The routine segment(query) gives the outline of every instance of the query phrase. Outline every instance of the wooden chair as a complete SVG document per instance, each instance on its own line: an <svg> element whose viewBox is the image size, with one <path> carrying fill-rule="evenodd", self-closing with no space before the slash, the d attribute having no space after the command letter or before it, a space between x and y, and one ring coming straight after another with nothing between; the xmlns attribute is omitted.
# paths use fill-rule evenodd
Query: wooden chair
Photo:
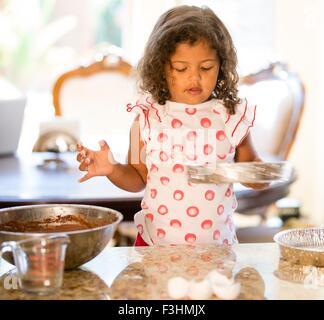
<svg viewBox="0 0 324 320"><path fill-rule="evenodd" d="M305 96L305 90L302 82L298 75L288 70L286 65L280 62L276 62L271 64L266 68L256 73L245 76L240 79L240 93L253 103L257 104L257 112L255 128L251 131L252 139L257 151L263 153L277 156L283 159L287 159L296 136L300 121L303 112Z"/></svg>
<svg viewBox="0 0 324 320"><path fill-rule="evenodd" d="M63 116L70 119L78 120L80 125L81 140L92 148L95 140L97 148L97 140L106 139L113 143L118 137L122 136L123 144L126 143L126 135L128 139L129 129L134 116L126 112L126 105L130 102L134 102L136 92L133 68L130 64L115 54L106 54L98 57L92 62L87 65L80 66L61 75L56 81L53 88L53 102L56 116Z"/></svg>
<svg viewBox="0 0 324 320"><path fill-rule="evenodd" d="M251 132L253 143L257 152L262 156L275 157L278 159L287 160L296 136L304 108L305 90L302 82L298 75L288 70L287 65L279 62L276 62L271 64L266 68L252 74L241 77L239 87L241 96L245 96L250 103L257 104L257 110L255 126ZM266 220L269 206L254 209L248 212L244 212L244 215L251 215L256 214L261 216L261 224L256 226L242 227L237 229L237 236L240 242L266 242L271 241L274 234L281 229L277 227L268 227L263 224Z"/></svg>

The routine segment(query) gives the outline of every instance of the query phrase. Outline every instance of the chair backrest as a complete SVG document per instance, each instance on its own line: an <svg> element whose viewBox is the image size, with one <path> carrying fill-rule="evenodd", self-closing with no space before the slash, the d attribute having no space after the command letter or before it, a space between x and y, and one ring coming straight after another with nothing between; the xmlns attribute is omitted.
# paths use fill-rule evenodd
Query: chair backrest
<svg viewBox="0 0 324 320"><path fill-rule="evenodd" d="M132 66L120 57L114 54L109 54L96 59L96 61L85 66L78 67L63 74L56 80L53 90L53 102L56 116L62 116L79 121L81 136L90 135L103 139L113 135L120 134L128 135L130 126L134 116L126 111L126 105L134 100L136 92L135 78Z"/></svg>
<svg viewBox="0 0 324 320"><path fill-rule="evenodd" d="M296 135L300 121L304 106L305 90L302 82L296 74L289 71L286 65L279 62L269 64L269 67L256 73L241 77L239 88L241 96L244 96L253 103L257 104L257 115L255 128L251 132L254 145L258 152L275 155L283 159L287 159Z"/></svg>

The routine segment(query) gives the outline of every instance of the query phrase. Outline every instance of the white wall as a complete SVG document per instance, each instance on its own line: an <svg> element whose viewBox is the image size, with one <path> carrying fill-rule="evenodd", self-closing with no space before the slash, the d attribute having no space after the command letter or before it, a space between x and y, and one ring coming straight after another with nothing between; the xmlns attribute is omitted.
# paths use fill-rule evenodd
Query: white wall
<svg viewBox="0 0 324 320"><path fill-rule="evenodd" d="M291 69L299 73L306 87L306 98L305 111L301 123L300 129L291 153L290 160L294 163L299 176L298 181L293 185L291 196L301 200L303 213L319 224L324 223L324 189L321 184L324 180L324 168L323 164L324 148L323 138L324 134L323 118L324 114L324 64L323 60L324 52L324 0L275 0L275 46L283 61L287 61Z"/></svg>

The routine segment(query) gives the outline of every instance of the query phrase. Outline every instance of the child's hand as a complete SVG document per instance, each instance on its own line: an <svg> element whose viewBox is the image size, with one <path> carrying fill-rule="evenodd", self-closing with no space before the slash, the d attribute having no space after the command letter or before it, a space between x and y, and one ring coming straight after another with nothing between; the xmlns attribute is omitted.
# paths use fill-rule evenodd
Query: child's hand
<svg viewBox="0 0 324 320"><path fill-rule="evenodd" d="M78 153L77 156L77 161L80 162L79 171L88 171L83 177L79 179L79 182L83 182L95 176L105 176L109 175L113 172L115 163L113 156L107 143L103 140L99 141L100 147L100 151L95 151L88 149L78 143L77 148Z"/></svg>
<svg viewBox="0 0 324 320"><path fill-rule="evenodd" d="M249 188L260 190L268 188L270 185L270 183L243 183L241 184Z"/></svg>

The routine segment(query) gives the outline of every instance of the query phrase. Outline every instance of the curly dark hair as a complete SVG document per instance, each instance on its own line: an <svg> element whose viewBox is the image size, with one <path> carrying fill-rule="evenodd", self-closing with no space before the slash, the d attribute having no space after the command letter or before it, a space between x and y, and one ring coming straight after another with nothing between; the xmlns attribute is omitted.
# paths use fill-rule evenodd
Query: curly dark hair
<svg viewBox="0 0 324 320"><path fill-rule="evenodd" d="M144 54L138 65L139 87L143 92L150 93L158 103L163 105L170 97L165 75L165 66L169 61L170 57L175 51L178 44L183 43L188 43L192 45L198 41L205 40L217 53L220 60L220 69L216 85L212 95L224 101L224 104L230 114L235 114L235 107L240 101L237 95L237 91L238 75L236 70L237 62L236 51L233 44L232 39L227 29L223 23L215 14L211 9L205 6L201 7L183 5L170 9L161 16L154 27L146 45Z"/></svg>

